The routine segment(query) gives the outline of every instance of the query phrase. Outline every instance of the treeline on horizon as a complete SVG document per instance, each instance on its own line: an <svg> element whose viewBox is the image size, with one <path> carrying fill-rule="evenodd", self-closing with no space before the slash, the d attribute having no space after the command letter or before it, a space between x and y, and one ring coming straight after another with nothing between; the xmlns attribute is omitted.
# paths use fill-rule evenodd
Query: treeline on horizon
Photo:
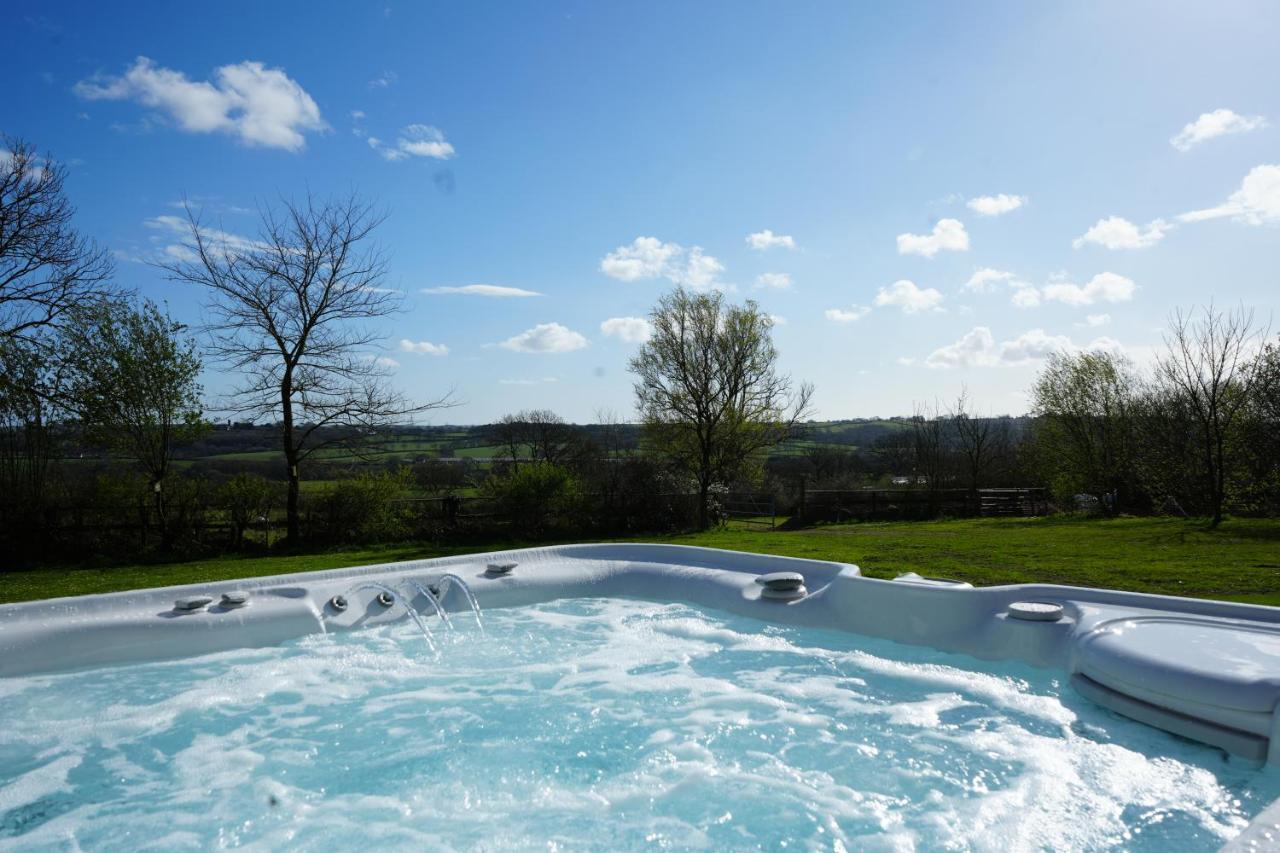
<svg viewBox="0 0 1280 853"><path fill-rule="evenodd" d="M1270 515L1280 509L1280 350L1248 310L1209 307L1170 317L1164 354L1145 372L1112 350L1050 355L1034 384L1029 416L993 417L981 414L962 387L954 400L920 403L908 417L816 423L811 420L812 387L778 372L770 318L753 303L731 304L720 294L676 290L660 298L649 317L654 333L629 362L637 412L633 424L610 414L578 426L543 408L512 413L492 424L468 428L404 426L426 412L448 410L449 395L424 403L406 399L372 353L378 339L363 322L391 315L401 306L382 283L386 260L371 239L382 219L359 197L288 202L264 214L257 238L233 243L191 214L188 256L156 262L169 278L204 293L209 324L193 331L116 284L110 254L74 230L63 168L20 140L5 139L0 166L0 546L11 566L406 540L528 541L704 528L721 522L734 494L764 495L775 512L788 516L807 492L901 487L930 496L1003 487L1043 487L1060 510L1105 513L1177 513L1219 524L1227 513ZM208 363L242 378L212 421L196 378ZM891 500L879 517L895 517Z"/></svg>

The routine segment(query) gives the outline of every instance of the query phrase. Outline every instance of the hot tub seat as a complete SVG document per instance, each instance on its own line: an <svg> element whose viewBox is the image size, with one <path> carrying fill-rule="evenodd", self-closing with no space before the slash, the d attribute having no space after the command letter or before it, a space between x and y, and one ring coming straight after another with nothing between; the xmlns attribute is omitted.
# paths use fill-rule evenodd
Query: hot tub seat
<svg viewBox="0 0 1280 853"><path fill-rule="evenodd" d="M1280 628L1188 616L1134 616L1102 622L1078 641L1075 672L1103 690L1080 691L1113 710L1180 734L1189 734L1178 727L1165 724L1148 710L1155 709L1266 741L1274 739L1275 709L1280 697ZM1256 755L1257 748L1229 750L1241 754Z"/></svg>

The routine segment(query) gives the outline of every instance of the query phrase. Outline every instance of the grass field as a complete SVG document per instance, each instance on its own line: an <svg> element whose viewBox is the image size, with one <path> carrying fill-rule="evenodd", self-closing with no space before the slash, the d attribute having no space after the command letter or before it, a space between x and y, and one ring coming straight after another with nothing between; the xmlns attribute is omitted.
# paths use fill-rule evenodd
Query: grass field
<svg viewBox="0 0 1280 853"><path fill-rule="evenodd" d="M1201 521L1163 518L1086 519L1044 518L1040 519L996 519L832 525L798 531L722 530L675 536L653 536L637 539L857 563L868 576L889 577L908 571L967 580L977 585L1041 582L1116 588L1144 592L1224 599L1280 605L1280 520L1229 520L1213 531ZM111 568L64 568L0 573L0 602L4 602L321 569L519 547L519 542L493 542L475 546L400 545L302 555L261 557L229 557L180 563L128 565Z"/></svg>

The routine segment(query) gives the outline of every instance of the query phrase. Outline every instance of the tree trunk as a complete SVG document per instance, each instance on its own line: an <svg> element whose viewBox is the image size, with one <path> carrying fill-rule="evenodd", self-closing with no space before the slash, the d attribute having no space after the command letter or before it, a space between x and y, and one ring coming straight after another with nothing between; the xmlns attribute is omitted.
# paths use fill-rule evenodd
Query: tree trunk
<svg viewBox="0 0 1280 853"><path fill-rule="evenodd" d="M300 482L297 449L294 442L294 432L292 402L291 374L286 373L281 386L283 438L283 445L287 468L287 541L291 547L297 547L301 540L300 531L299 504Z"/></svg>
<svg viewBox="0 0 1280 853"><path fill-rule="evenodd" d="M152 486L154 504L161 541L161 551L168 551L171 546L169 527L167 522L163 488L161 479L155 479Z"/></svg>
<svg viewBox="0 0 1280 853"><path fill-rule="evenodd" d="M709 518L708 505L710 486L709 482L700 480L699 487L699 491L698 524L699 530L706 530L709 526Z"/></svg>
<svg viewBox="0 0 1280 853"><path fill-rule="evenodd" d="M1218 527L1223 519L1223 506L1225 499L1224 442L1219 430L1215 442L1217 451L1215 462L1214 478L1212 486L1213 507L1214 511L1211 525L1212 529Z"/></svg>

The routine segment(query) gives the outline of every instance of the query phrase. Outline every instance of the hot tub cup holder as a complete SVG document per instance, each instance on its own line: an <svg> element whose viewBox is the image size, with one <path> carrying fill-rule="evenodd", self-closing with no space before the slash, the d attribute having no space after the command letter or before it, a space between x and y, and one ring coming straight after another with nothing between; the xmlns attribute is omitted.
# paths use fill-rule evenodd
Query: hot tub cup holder
<svg viewBox="0 0 1280 853"><path fill-rule="evenodd" d="M759 597L766 599L785 601L795 600L803 598L807 595L807 590L804 584L804 576L796 572L774 572L757 576L754 581L763 587Z"/></svg>
<svg viewBox="0 0 1280 853"><path fill-rule="evenodd" d="M1064 617L1064 609L1062 605L1053 602L1035 601L1018 601L1007 605L1006 614L1011 618L1023 621L1034 622L1056 622Z"/></svg>

